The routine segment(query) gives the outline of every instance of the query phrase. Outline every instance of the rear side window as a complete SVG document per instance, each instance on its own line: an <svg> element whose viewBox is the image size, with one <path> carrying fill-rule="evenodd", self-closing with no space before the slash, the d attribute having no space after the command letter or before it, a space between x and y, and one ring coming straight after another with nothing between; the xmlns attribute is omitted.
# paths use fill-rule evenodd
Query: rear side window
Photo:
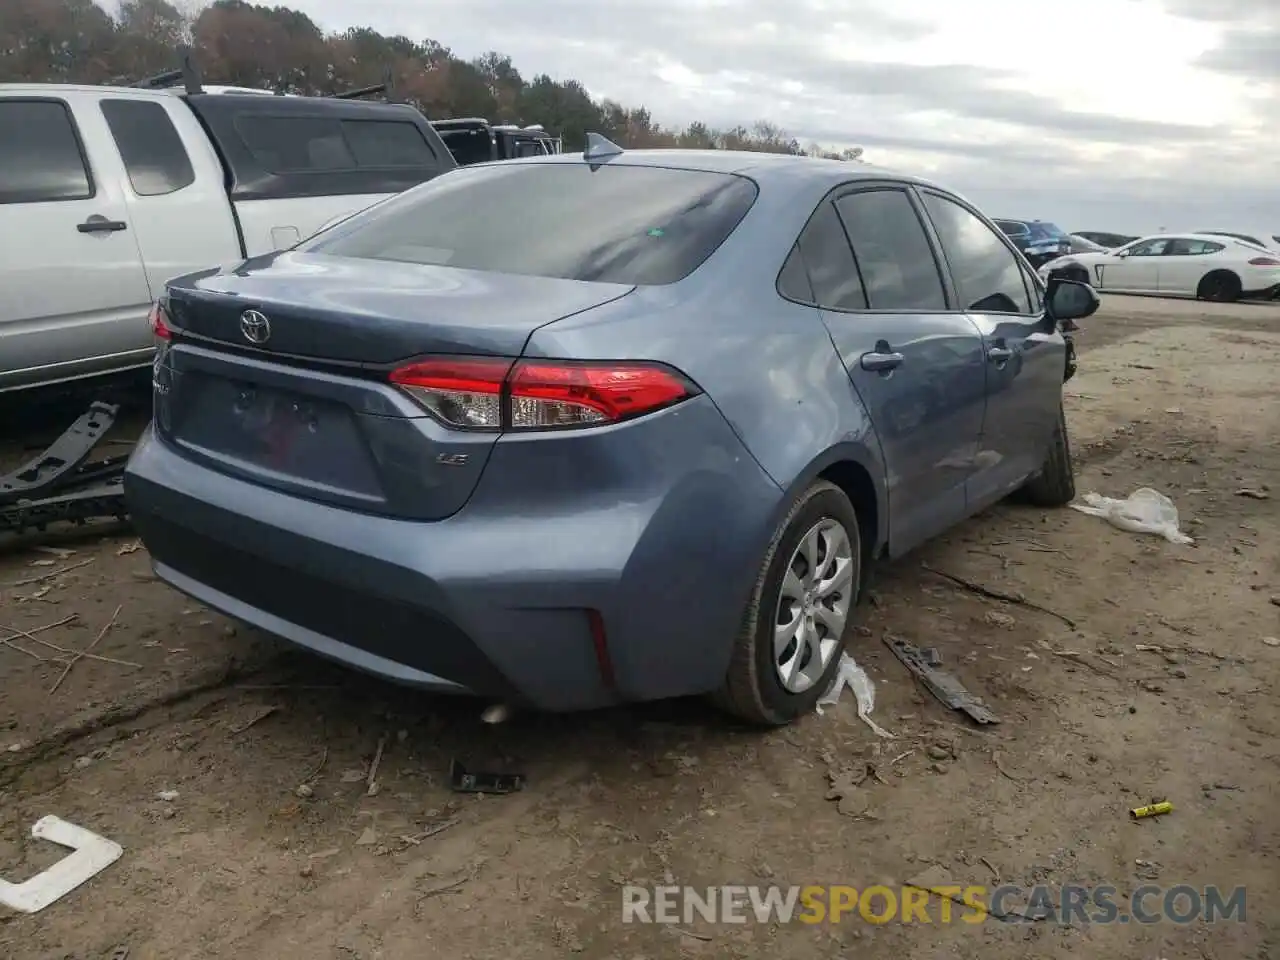
<svg viewBox="0 0 1280 960"><path fill-rule="evenodd" d="M905 192L897 189L879 189L848 194L836 200L836 206L849 238L871 309L889 311L922 311L947 309L945 292L930 243L913 205Z"/></svg>
<svg viewBox="0 0 1280 960"><path fill-rule="evenodd" d="M797 241L798 257L806 269L812 292L812 302L823 308L837 310L866 310L867 302L862 283L845 231L830 201L824 200L812 216ZM795 277L784 277L794 287Z"/></svg>
<svg viewBox="0 0 1280 960"><path fill-rule="evenodd" d="M88 199L94 195L94 189L69 109L62 101L0 100L0 203L26 203Z"/></svg>
<svg viewBox="0 0 1280 960"><path fill-rule="evenodd" d="M509 163L486 167L463 167L359 215L303 244L300 251L337 256L439 265L492 272L641 285L676 283L694 271L726 240L751 207L759 191L753 181L731 174L608 163L593 169L586 163Z"/></svg>
<svg viewBox="0 0 1280 960"><path fill-rule="evenodd" d="M937 233L946 258L963 308L983 312L1030 313L1031 309L1023 279L1020 258L1014 255L1005 242L973 213L951 200L926 191L923 196L926 209Z"/></svg>
<svg viewBox="0 0 1280 960"><path fill-rule="evenodd" d="M332 172L370 169L415 168L434 165L435 157L428 143L414 124L402 121L344 120L333 118L247 114L236 118L236 128L257 161L271 173Z"/></svg>
<svg viewBox="0 0 1280 960"><path fill-rule="evenodd" d="M1225 249L1225 245L1210 241L1178 238L1174 238L1165 250L1164 255L1173 256L1205 255L1219 252Z"/></svg>
<svg viewBox="0 0 1280 960"><path fill-rule="evenodd" d="M1029 232L1027 226L1019 222L1000 220L996 220L995 223L1007 236L1014 236L1027 235Z"/></svg>
<svg viewBox="0 0 1280 960"><path fill-rule="evenodd" d="M803 257L798 242L792 249L779 274L777 285L778 292L785 298L801 303L813 305L817 302Z"/></svg>
<svg viewBox="0 0 1280 960"><path fill-rule="evenodd" d="M137 100L108 99L101 102L101 110L119 150L134 192L141 197L171 194L192 184L196 177L187 151L164 106L156 102Z"/></svg>

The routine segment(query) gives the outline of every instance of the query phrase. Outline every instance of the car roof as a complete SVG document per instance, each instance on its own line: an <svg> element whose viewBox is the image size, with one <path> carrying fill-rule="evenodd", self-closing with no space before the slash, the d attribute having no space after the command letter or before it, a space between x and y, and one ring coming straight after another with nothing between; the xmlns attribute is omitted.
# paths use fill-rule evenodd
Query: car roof
<svg viewBox="0 0 1280 960"><path fill-rule="evenodd" d="M121 95L126 94L132 97L151 97L188 96L187 91L180 85L164 87L143 87L127 85L95 85L52 83L0 83L0 94L35 96L44 97L55 96L61 93L84 93ZM272 90L230 85L209 84L201 86L200 95L238 95L271 98L307 99L323 101L337 99L325 97L310 97L294 94L279 94ZM362 100L358 102L379 102Z"/></svg>
<svg viewBox="0 0 1280 960"><path fill-rule="evenodd" d="M709 149L635 149L602 158L596 162L615 165L661 167L744 175L761 182L776 178L794 182L798 179L813 183L835 185L858 179L876 180L891 179L937 188L949 193L955 192L928 180L857 160L834 160L800 155ZM505 163L587 163L581 151L498 162Z"/></svg>
<svg viewBox="0 0 1280 960"><path fill-rule="evenodd" d="M1170 239L1188 239L1220 243L1225 239L1230 240L1238 238L1229 237L1219 234L1205 234L1192 231L1186 232L1167 232L1145 235L1137 239L1141 241L1145 241L1165 238Z"/></svg>
<svg viewBox="0 0 1280 960"><path fill-rule="evenodd" d="M156 97L171 96L182 92L182 88L152 88L118 85L98 85L47 83L0 83L0 94L11 94L47 97L63 93L128 94L132 96L152 96Z"/></svg>

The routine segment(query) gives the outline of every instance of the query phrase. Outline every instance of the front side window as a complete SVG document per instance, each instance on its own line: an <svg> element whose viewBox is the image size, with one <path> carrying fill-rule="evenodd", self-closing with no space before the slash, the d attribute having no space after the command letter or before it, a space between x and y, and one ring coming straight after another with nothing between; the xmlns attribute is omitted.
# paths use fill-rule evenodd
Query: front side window
<svg viewBox="0 0 1280 960"><path fill-rule="evenodd" d="M729 237L755 201L758 191L754 181L733 174L609 163L594 168L584 163L514 163L463 168L432 180L316 236L297 249L305 253L445 266L504 273L639 285L661 285L679 281L697 269Z"/></svg>
<svg viewBox="0 0 1280 960"><path fill-rule="evenodd" d="M1031 309L1022 274L1019 258L1012 253L1004 241L974 214L954 201L929 192L924 192L924 204L937 232L963 308L979 312L1031 313Z"/></svg>
<svg viewBox="0 0 1280 960"><path fill-rule="evenodd" d="M1163 255L1170 242L1170 238L1157 238L1138 243L1126 249L1129 256L1159 256Z"/></svg>
<svg viewBox="0 0 1280 960"><path fill-rule="evenodd" d="M94 195L93 183L84 159L69 108L63 101L0 100L0 204L29 203L88 199Z"/></svg>
<svg viewBox="0 0 1280 960"><path fill-rule="evenodd" d="M945 292L931 246L914 206L905 191L900 189L873 189L845 195L836 201L836 207L849 238L871 310L891 311L939 311L947 309Z"/></svg>
<svg viewBox="0 0 1280 960"><path fill-rule="evenodd" d="M164 106L152 101L116 99L106 99L101 102L101 109L118 149L134 192L141 197L171 194L192 184L196 177L185 147Z"/></svg>

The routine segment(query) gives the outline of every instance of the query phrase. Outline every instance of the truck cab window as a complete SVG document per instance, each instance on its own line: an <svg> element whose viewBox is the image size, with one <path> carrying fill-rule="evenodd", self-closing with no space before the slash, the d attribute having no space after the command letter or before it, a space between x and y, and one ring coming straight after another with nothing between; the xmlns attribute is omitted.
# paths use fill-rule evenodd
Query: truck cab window
<svg viewBox="0 0 1280 960"><path fill-rule="evenodd" d="M140 197L160 196L174 193L192 184L196 177L185 147L164 106L153 101L118 99L108 99L101 102L101 109L121 156L134 192Z"/></svg>
<svg viewBox="0 0 1280 960"><path fill-rule="evenodd" d="M88 199L94 195L94 189L69 109L61 100L0 100L0 203L11 204Z"/></svg>

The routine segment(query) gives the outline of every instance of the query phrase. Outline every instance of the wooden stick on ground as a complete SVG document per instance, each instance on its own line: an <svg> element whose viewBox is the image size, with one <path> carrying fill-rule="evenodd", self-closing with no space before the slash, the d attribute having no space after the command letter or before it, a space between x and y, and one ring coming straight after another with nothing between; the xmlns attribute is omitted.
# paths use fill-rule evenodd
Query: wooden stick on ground
<svg viewBox="0 0 1280 960"><path fill-rule="evenodd" d="M27 586L47 580L85 566L93 562L93 557L85 560L51 571L41 575L9 583L5 586L12 587L18 587Z"/></svg>
<svg viewBox="0 0 1280 960"><path fill-rule="evenodd" d="M937 569L922 563L923 569L980 595L1006 603L1024 606L1034 609L1059 619L1071 629L1076 629L1077 625L1074 620L1056 611L1029 600L1020 593L1012 593L988 587L970 580Z"/></svg>
<svg viewBox="0 0 1280 960"><path fill-rule="evenodd" d="M0 624L0 630L8 630L17 637L22 637L63 655L75 655L76 651L71 650L34 635L37 633L65 625L77 619L77 614L72 614L58 621L27 631L5 624ZM140 669L140 664L82 651L81 656L86 659ZM6 640L0 640L0 643L12 645L13 637ZM61 659L59 656L48 659Z"/></svg>
<svg viewBox="0 0 1280 960"><path fill-rule="evenodd" d="M56 691L78 661L86 654L90 653L103 638L108 631L114 624L119 614L122 610L122 604L115 609L111 618L103 627L95 638L85 650L77 653L67 664L63 671L50 689L50 696Z"/></svg>

